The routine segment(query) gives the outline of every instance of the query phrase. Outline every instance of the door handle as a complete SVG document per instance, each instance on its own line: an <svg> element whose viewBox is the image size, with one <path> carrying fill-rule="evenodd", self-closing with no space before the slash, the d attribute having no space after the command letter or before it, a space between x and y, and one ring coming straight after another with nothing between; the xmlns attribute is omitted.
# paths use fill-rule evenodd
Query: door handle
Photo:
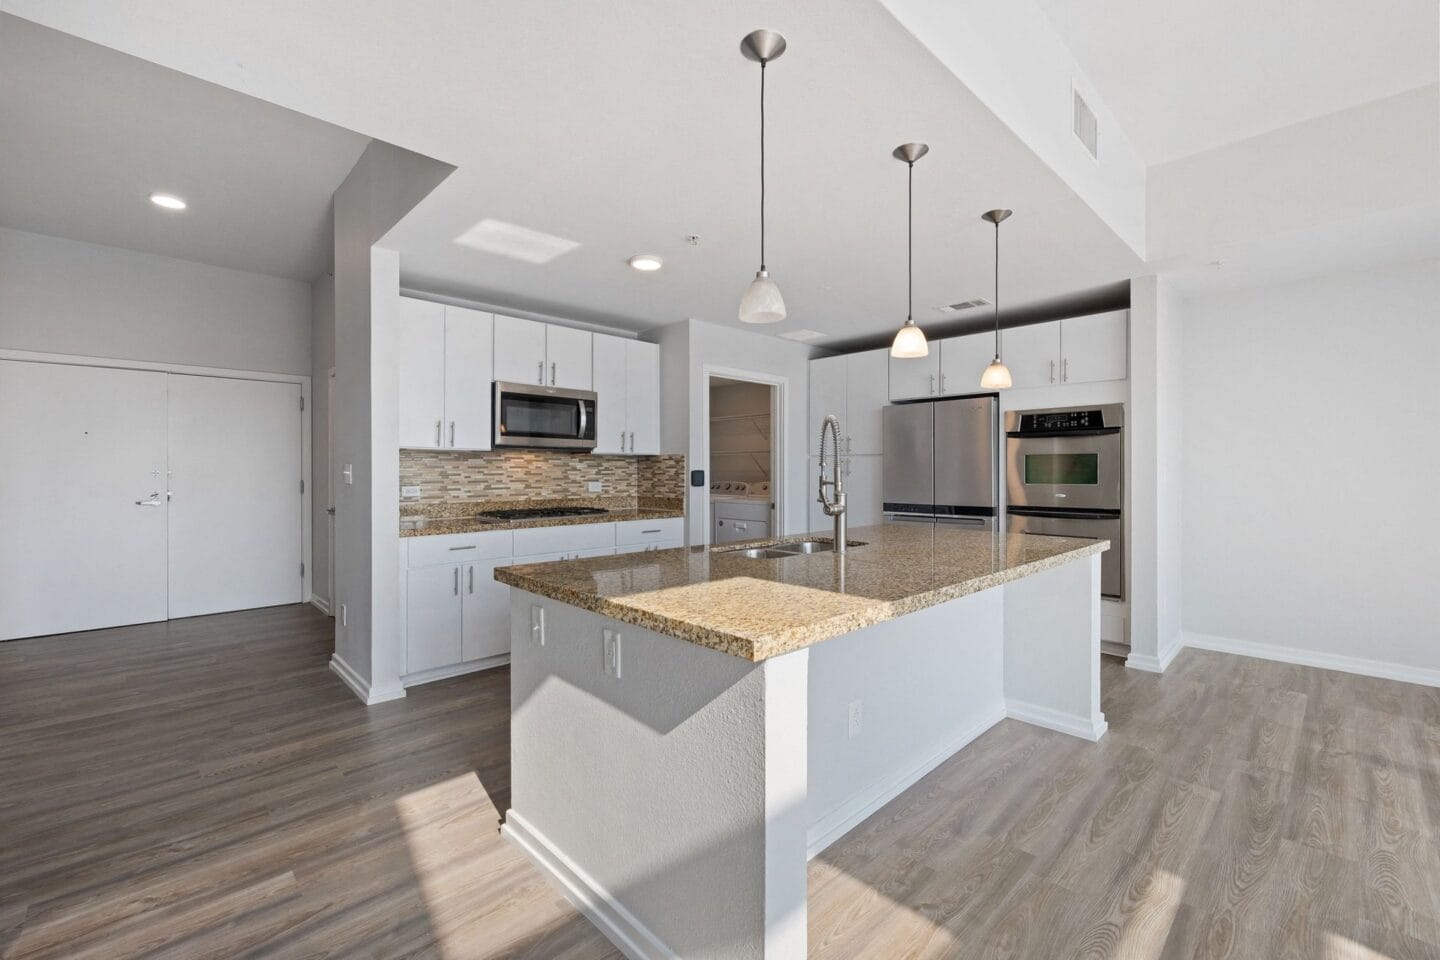
<svg viewBox="0 0 1440 960"><path fill-rule="evenodd" d="M160 498L161 494L158 490L150 494L148 498L135 501L135 505L139 506L154 507L161 507L163 504Z"/></svg>
<svg viewBox="0 0 1440 960"><path fill-rule="evenodd" d="M551 384L552 386L556 384L557 374L557 365L554 361L551 364Z"/></svg>

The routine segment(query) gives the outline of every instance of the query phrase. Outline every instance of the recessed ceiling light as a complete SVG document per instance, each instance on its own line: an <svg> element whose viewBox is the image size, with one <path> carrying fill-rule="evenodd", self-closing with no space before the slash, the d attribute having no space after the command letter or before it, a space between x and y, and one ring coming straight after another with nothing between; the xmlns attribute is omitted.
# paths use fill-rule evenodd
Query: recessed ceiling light
<svg viewBox="0 0 1440 960"><path fill-rule="evenodd" d="M485 252L499 255L534 264L544 264L579 247L578 242L487 217L455 239L455 243Z"/></svg>
<svg viewBox="0 0 1440 960"><path fill-rule="evenodd" d="M152 203L160 207L171 210L183 210L187 208L187 203L182 199L174 195L163 193L152 193L149 198Z"/></svg>
<svg viewBox="0 0 1440 960"><path fill-rule="evenodd" d="M649 254L638 254L628 259L627 263L634 269L639 271L648 272L658 271L663 265L663 259L657 255Z"/></svg>

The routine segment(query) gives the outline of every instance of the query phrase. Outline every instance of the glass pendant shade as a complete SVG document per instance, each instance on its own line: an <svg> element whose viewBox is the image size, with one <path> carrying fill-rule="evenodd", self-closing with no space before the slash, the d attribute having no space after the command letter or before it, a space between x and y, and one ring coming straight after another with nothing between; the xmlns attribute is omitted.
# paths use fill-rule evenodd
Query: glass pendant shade
<svg viewBox="0 0 1440 960"><path fill-rule="evenodd" d="M892 344L890 355L897 358L919 358L927 356L929 352L926 338L922 330L912 320L908 320L897 333Z"/></svg>
<svg viewBox="0 0 1440 960"><path fill-rule="evenodd" d="M1003 389L1012 387L1012 376L1005 364L997 356L984 371L980 382L981 388L992 389Z"/></svg>
<svg viewBox="0 0 1440 960"><path fill-rule="evenodd" d="M739 306L738 319L742 322L752 324L768 324L777 323L785 319L787 315L785 305L780 290L765 270L760 270L743 295Z"/></svg>

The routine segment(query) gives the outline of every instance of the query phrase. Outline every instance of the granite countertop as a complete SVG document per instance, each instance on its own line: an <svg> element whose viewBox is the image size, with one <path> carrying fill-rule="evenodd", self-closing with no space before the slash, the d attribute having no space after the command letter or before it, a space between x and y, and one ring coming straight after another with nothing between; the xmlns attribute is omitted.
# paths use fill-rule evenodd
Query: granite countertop
<svg viewBox="0 0 1440 960"><path fill-rule="evenodd" d="M674 518L684 516L683 501L668 501L658 498L637 504L632 500L617 500L613 498L593 498L562 500L515 500L421 504L403 504L401 510L400 538L556 526ZM530 507L601 507L606 513L512 521L492 520L479 516L487 510L527 508Z"/></svg>
<svg viewBox="0 0 1440 960"><path fill-rule="evenodd" d="M829 552L775 559L750 559L739 554L746 544L688 548L496 568L495 579L508 585L752 661L759 661L1108 550L1109 541L954 529L920 524L888 524L850 529L848 551L843 558Z"/></svg>

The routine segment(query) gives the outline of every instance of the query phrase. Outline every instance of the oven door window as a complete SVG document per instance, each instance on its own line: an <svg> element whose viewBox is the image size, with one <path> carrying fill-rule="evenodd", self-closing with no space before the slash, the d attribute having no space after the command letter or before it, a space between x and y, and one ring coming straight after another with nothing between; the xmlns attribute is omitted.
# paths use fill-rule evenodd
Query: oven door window
<svg viewBox="0 0 1440 960"><path fill-rule="evenodd" d="M500 434L507 436L538 438L571 439L580 437L580 403L572 398L553 398L506 394L501 396Z"/></svg>
<svg viewBox="0 0 1440 960"><path fill-rule="evenodd" d="M1099 453L1047 453L1043 454L1027 454L1024 458L1024 480L1025 484L1091 486L1099 484Z"/></svg>

